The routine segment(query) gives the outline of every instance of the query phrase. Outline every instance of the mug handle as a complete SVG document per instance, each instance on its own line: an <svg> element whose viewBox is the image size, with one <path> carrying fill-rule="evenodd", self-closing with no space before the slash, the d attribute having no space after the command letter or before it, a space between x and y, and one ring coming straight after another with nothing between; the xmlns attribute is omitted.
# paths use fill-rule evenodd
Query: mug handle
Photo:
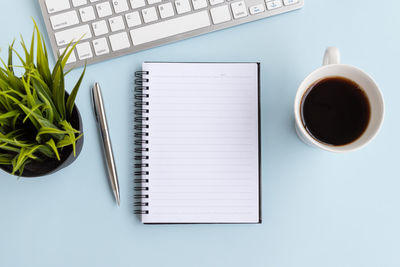
<svg viewBox="0 0 400 267"><path fill-rule="evenodd" d="M323 62L323 66L331 64L340 64L340 52L338 48L334 47L328 47L325 52Z"/></svg>

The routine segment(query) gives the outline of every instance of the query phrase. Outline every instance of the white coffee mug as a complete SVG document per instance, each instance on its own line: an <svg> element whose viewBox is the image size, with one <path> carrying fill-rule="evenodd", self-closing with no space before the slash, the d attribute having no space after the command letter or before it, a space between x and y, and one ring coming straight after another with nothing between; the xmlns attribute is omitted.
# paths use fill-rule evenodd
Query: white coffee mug
<svg viewBox="0 0 400 267"><path fill-rule="evenodd" d="M340 53L338 49L334 47L328 47L325 53L323 61L323 66L319 68L306 77L299 87L297 93L295 100L294 107L295 123L296 131L301 140L312 146L333 152L347 152L356 150L361 148L368 144L377 134L382 126L384 115L384 102L382 94L376 82L365 72L353 66L342 64L340 62ZM370 118L368 126L362 135L356 140L348 144L340 146L331 145L321 142L313 137L306 129L302 121L301 106L304 95L311 86L319 81L331 77L343 77L351 80L358 84L364 91L370 103Z"/></svg>

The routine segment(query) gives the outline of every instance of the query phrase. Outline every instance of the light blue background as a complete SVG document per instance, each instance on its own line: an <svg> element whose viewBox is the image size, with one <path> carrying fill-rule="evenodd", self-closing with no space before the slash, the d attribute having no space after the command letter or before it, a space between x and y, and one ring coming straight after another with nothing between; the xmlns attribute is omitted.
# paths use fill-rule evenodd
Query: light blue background
<svg viewBox="0 0 400 267"><path fill-rule="evenodd" d="M77 100L84 121L85 143L83 152L72 166L48 177L37 179L18 179L0 172L0 267L27 266L175 266L211 267L218 266L293 266L297 267L370 266L400 266L400 176L399 172L400 126L400 76L398 63L400 59L400 2L395 0L379 1L351 0L307 0L302 10L248 24L90 66ZM259 225L169 225L147 226L140 223L133 213L133 88L134 74L143 60L178 61L259 61L262 65L262 201L263 223ZM376 139L366 148L358 152L337 155L310 148L299 141L293 129L293 101L298 85L306 75L321 64L325 46L336 45L342 50L343 62L358 66L372 75L381 87L386 101L386 114L384 126ZM102 85L119 175L122 199L121 209L115 206L104 171L97 130L90 104L89 89L96 80ZM32 27L31 17L38 21L40 28L44 29L37 1L33 0L2 1L0 38L1 56L5 58L7 45L21 33L26 39L30 39ZM67 85L72 86L82 70L76 70L69 75Z"/></svg>

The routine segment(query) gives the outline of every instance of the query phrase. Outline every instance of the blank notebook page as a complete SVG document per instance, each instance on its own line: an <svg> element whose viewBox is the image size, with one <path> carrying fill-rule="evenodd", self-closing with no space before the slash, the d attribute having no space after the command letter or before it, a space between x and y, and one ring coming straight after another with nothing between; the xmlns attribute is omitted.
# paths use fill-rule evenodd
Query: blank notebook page
<svg viewBox="0 0 400 267"><path fill-rule="evenodd" d="M142 215L142 222L147 223L260 223L259 138L259 113L258 106L259 79L258 74L259 68L257 63L143 63L143 70L150 73L144 77L150 80L144 85L149 87L148 138L149 174L146 178L149 182L147 214Z"/></svg>

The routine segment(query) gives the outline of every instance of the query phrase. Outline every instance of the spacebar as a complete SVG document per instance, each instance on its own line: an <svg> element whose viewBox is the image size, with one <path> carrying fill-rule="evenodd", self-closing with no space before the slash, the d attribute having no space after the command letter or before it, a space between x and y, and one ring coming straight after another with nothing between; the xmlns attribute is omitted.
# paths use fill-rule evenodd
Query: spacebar
<svg viewBox="0 0 400 267"><path fill-rule="evenodd" d="M130 32L132 39L134 45L138 45L183 33L209 26L211 26L209 16L207 10L200 12L184 16L161 22L153 24L139 28L131 30Z"/></svg>

